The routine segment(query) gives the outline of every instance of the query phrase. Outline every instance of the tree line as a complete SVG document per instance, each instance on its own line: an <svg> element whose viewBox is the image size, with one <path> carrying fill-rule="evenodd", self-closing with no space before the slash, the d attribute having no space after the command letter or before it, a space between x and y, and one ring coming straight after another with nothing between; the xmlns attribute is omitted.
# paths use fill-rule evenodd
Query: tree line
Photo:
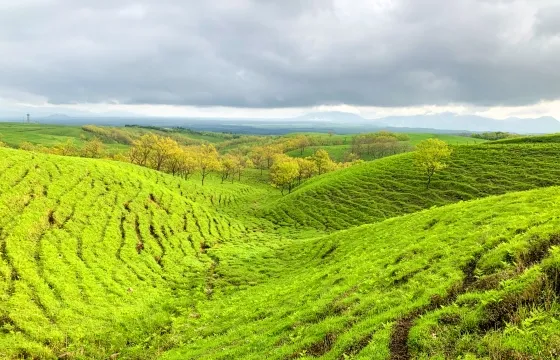
<svg viewBox="0 0 560 360"><path fill-rule="evenodd" d="M225 154L220 154L214 144L184 145L170 137L147 133L132 141L128 152L124 153L109 154L105 144L97 137L88 140L79 148L71 138L52 147L37 146L25 141L20 144L20 149L67 156L78 156L92 158L107 158L119 161L128 162L181 177L187 180L195 174L199 174L202 186L210 173L216 173L222 182L240 180L244 171L249 168L257 168L263 176L264 170L268 170L270 184L280 190L282 194L291 192L297 185L314 176L357 164L363 162L355 157L347 162L339 163L334 161L324 149L317 150L312 156L295 158L287 155L286 151L299 149L301 155L312 142L307 135L276 139L266 145L236 148ZM418 144L414 162L427 176L426 188L429 188L433 175L447 166L446 161L451 154L451 150L445 142L435 139L429 139ZM396 153L395 145L404 140L404 134L395 134L384 132L355 135L352 140L353 150L370 154L380 151L385 154ZM99 132L99 129L90 128L91 132Z"/></svg>
<svg viewBox="0 0 560 360"><path fill-rule="evenodd" d="M361 134L352 137L351 153L361 157L365 155L372 156L375 158L379 158L404 152L412 151L412 146L405 141L411 140L407 134L395 133L384 131L380 131L380 132Z"/></svg>

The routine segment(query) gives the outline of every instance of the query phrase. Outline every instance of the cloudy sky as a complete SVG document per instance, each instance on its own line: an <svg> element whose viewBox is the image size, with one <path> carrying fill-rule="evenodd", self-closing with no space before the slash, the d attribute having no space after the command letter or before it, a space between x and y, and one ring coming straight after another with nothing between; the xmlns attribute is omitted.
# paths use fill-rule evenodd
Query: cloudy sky
<svg viewBox="0 0 560 360"><path fill-rule="evenodd" d="M310 110L341 110L361 113L367 117L449 111L502 118L509 116L527 117L549 115L560 118L560 0L163 0L0 0L0 109L17 110L27 106L50 107L53 111L71 108L97 112L126 111L148 115L262 117L291 116Z"/></svg>

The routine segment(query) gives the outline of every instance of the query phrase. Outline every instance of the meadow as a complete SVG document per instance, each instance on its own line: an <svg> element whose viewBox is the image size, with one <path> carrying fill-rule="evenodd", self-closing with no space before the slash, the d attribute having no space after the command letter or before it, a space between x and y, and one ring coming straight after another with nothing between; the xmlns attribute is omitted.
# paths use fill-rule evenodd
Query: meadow
<svg viewBox="0 0 560 360"><path fill-rule="evenodd" d="M447 169L433 178L430 190L426 189L424 175L413 165L413 154L409 153L392 156L355 166L312 179L301 186L289 195L269 204L263 211L263 216L281 225L293 225L333 230L374 222L436 206L514 191L527 190L545 186L560 185L560 171L557 160L560 155L560 146L553 144L504 145L496 143L476 146L453 146L453 152Z"/></svg>
<svg viewBox="0 0 560 360"><path fill-rule="evenodd" d="M299 150L293 150L288 152L289 155L295 157L307 157L312 155L319 149L325 149L329 154L331 158L337 161L343 161L346 154L351 151L351 147L352 135L335 135L331 136L327 135L315 135L313 136L319 139L324 139L324 141L337 141L342 142L342 144L332 145L321 145L309 146L302 152ZM436 138L446 142L451 145L473 145L486 142L485 140L456 135L440 134L416 133L408 133L406 134L411 140L401 142L404 144L416 145L420 142L429 138ZM375 160L375 155L365 155L361 157L364 160Z"/></svg>
<svg viewBox="0 0 560 360"><path fill-rule="evenodd" d="M428 190L425 175L414 166L412 152L357 164L313 177L285 196L267 182L268 170L246 168L242 176L223 182L218 172L210 174L203 187L199 173L188 179L124 162L0 148L0 359L449 359L554 359L560 357L560 216L560 169L557 164L560 148L554 141L485 142L458 145L448 136L453 152L446 168L436 173ZM179 130L185 142L219 139L213 143L223 152L261 141L255 138L237 139ZM51 136L80 138L82 129L74 128L58 132L55 127L38 130L37 143L47 143ZM153 131L146 128L122 128L133 138ZM410 134L410 142L429 138ZM21 133L19 139L37 135Z"/></svg>

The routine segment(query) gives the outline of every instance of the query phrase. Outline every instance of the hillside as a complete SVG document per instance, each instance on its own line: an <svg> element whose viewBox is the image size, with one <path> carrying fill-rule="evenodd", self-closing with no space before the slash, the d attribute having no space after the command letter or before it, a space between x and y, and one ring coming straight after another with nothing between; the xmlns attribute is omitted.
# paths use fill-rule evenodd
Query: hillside
<svg viewBox="0 0 560 360"><path fill-rule="evenodd" d="M333 135L332 137L328 136L324 136L325 139L337 139L343 144L331 145L323 145L309 146L302 152L299 150L293 150L286 153L293 157L305 157L312 156L317 150L322 149L326 150L332 159L339 162L344 160L346 154L351 151L351 147L352 135ZM462 136L445 134L413 133L408 133L409 141L401 142L403 144L417 145L421 141L431 138L437 138L451 145L473 145L486 142L486 140L479 139ZM374 155L363 154L361 158L367 161L376 159ZM320 138L319 136L315 135L314 137Z"/></svg>
<svg viewBox="0 0 560 360"><path fill-rule="evenodd" d="M81 354L82 358L107 358L110 354L129 349L145 352L148 360L162 344L150 340L151 335L163 331L171 325L173 312L169 309L184 308L197 302L212 290L214 261L206 252L207 248L231 241L245 241L256 236L247 233L249 225L215 212L220 207L232 206L251 189L242 185L231 185L214 190L210 198L199 193L195 185L146 169L114 162L44 155L0 148L0 291L2 295L0 303L0 358L15 358L21 356L46 359L65 353Z"/></svg>
<svg viewBox="0 0 560 360"><path fill-rule="evenodd" d="M532 145L500 145L456 146L448 168L435 175L430 190L425 189L425 176L413 165L413 155L409 153L384 158L315 178L304 184L291 194L286 196L271 204L263 210L263 216L281 225L297 225L325 229L342 229L352 226L374 222L431 207L444 205L462 200L467 200L514 191L526 190L560 184L560 170L556 164L560 154L560 145Z"/></svg>
<svg viewBox="0 0 560 360"><path fill-rule="evenodd" d="M13 148L17 148L24 142L42 146L51 147L64 143L70 140L80 147L89 140L96 137L102 141L111 153L126 151L134 140L147 133L170 137L182 144L187 145L205 143L225 143L233 137L229 134L190 131L186 129L169 129L157 127L126 126L122 127L113 127L89 125L79 126L38 124L10 123L0 123L0 140Z"/></svg>
<svg viewBox="0 0 560 360"><path fill-rule="evenodd" d="M338 232L326 237L311 239L292 245L292 252L300 262L264 284L227 296L216 297L189 310L191 315L178 321L174 335L186 343L164 355L162 359L348 359L467 358L522 359L553 359L560 349L560 328L556 319L560 314L556 296L560 295L558 277L560 266L559 208L560 194L558 187L451 205Z"/></svg>
<svg viewBox="0 0 560 360"><path fill-rule="evenodd" d="M559 269L560 188L554 187L465 202L461 200L556 184L559 146L531 145L456 146L450 168L438 175L432 190L426 191L410 162L410 154L394 156L314 178L288 197L246 175L246 181L221 184L216 176L204 185L126 163L50 155L0 148L0 358L71 359L312 359L399 359L440 357L553 358L560 353L560 330L558 324ZM325 231L367 223L371 224L329 233Z"/></svg>
<svg viewBox="0 0 560 360"><path fill-rule="evenodd" d="M512 144L535 143L560 143L560 133L554 133L556 134L541 135L527 136L517 137L505 139L494 141L494 143L505 144Z"/></svg>

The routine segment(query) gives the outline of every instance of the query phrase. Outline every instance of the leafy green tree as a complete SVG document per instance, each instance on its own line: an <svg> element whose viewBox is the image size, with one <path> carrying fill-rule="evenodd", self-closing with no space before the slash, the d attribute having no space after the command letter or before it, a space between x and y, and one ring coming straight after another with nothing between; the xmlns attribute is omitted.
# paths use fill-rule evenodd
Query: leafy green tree
<svg viewBox="0 0 560 360"><path fill-rule="evenodd" d="M273 163L270 168L270 179L273 186L279 188L281 192L283 196L286 188L290 194L298 177L298 163L295 159L285 155L281 154L276 156Z"/></svg>
<svg viewBox="0 0 560 360"><path fill-rule="evenodd" d="M229 177L231 177L232 183L233 181L235 172L237 168L238 164L238 159L234 156L230 154L226 154L220 158L220 167L221 181L223 184L225 180Z"/></svg>
<svg viewBox="0 0 560 360"><path fill-rule="evenodd" d="M197 163L197 167L201 174L201 184L204 185L205 180L208 174L212 171L219 170L220 166L219 156L217 151L213 144L203 144L198 147L196 154Z"/></svg>
<svg viewBox="0 0 560 360"><path fill-rule="evenodd" d="M427 178L426 189L429 189L432 178L436 171L442 170L447 167L446 161L451 156L452 150L447 143L438 139L431 138L420 142L417 146L414 158L416 166L422 170L426 174Z"/></svg>
<svg viewBox="0 0 560 360"><path fill-rule="evenodd" d="M26 141L19 143L19 148L26 151L33 151L36 149L35 145L27 141Z"/></svg>
<svg viewBox="0 0 560 360"><path fill-rule="evenodd" d="M142 136L138 139L134 141L132 146L129 152L130 161L135 164L143 166L147 166L152 153L153 153L153 146L158 140L158 136L153 134L147 134Z"/></svg>
<svg viewBox="0 0 560 360"><path fill-rule="evenodd" d="M315 163L312 159L308 158L298 158L296 159L298 166L298 184L300 184L302 180L304 180L312 177L317 171L317 167Z"/></svg>
<svg viewBox="0 0 560 360"><path fill-rule="evenodd" d="M96 137L95 137L90 140L84 144L84 146L82 150L82 153L84 157L93 158L99 158L103 157L105 150L105 145Z"/></svg>
<svg viewBox="0 0 560 360"><path fill-rule="evenodd" d="M314 161L319 175L333 170L336 166L336 165L330 157L327 151L323 149L318 149L313 156L313 161Z"/></svg>
<svg viewBox="0 0 560 360"><path fill-rule="evenodd" d="M310 144L310 142L309 138L305 135L298 135L295 140L295 144L296 144L300 151L300 155L303 155L304 152L307 146L308 147Z"/></svg>
<svg viewBox="0 0 560 360"><path fill-rule="evenodd" d="M266 166L266 157L265 152L263 147L254 147L250 153L249 155L254 167L255 167L260 170L260 174L263 175L263 171Z"/></svg>
<svg viewBox="0 0 560 360"><path fill-rule="evenodd" d="M193 174L198 170L198 163L196 153L197 155L197 147L191 146L183 147L180 154L179 165L178 173L186 180Z"/></svg>

